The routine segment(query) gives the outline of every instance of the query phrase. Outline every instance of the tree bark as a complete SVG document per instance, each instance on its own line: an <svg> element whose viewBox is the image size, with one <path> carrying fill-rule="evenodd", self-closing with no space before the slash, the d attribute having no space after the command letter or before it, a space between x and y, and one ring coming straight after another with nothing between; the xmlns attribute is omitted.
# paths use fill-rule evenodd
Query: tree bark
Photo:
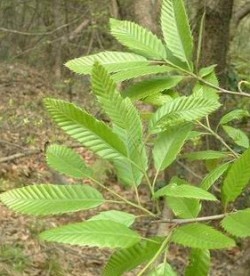
<svg viewBox="0 0 250 276"><path fill-rule="evenodd" d="M135 16L139 24L143 25L145 27L155 33L157 33L157 29L156 18L158 14L157 9L158 5L156 4L160 1L156 0L156 1L149 0L135 0L134 5L134 10Z"/></svg>
<svg viewBox="0 0 250 276"><path fill-rule="evenodd" d="M202 46L202 50L200 62L200 66L207 66L213 64L217 64L216 72L219 78L220 85L225 87L227 83L227 55L229 46L230 36L229 37L230 29L230 22L232 15L233 4L233 0L204 0L197 2L198 7L197 11L196 38L200 25L200 21L203 14L205 11L205 23L203 35Z"/></svg>

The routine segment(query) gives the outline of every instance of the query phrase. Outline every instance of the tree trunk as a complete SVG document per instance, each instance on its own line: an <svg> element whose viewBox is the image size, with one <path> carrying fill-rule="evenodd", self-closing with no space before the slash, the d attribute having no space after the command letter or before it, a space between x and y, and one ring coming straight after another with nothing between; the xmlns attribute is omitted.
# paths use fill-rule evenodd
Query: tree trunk
<svg viewBox="0 0 250 276"><path fill-rule="evenodd" d="M155 33L157 33L157 22L156 17L158 16L157 7L158 7L157 2L159 2L160 1L144 0L135 0L134 7L134 12L138 23Z"/></svg>
<svg viewBox="0 0 250 276"><path fill-rule="evenodd" d="M198 8L197 11L197 25L195 33L196 33L196 37L200 26L200 21L203 14L205 11L205 23L203 35L202 46L202 50L200 62L200 66L207 66L213 64L218 64L216 70L219 80L221 86L225 87L227 83L227 56L229 45L230 35L229 37L230 27L230 22L232 14L233 4L233 0L200 0L197 3Z"/></svg>

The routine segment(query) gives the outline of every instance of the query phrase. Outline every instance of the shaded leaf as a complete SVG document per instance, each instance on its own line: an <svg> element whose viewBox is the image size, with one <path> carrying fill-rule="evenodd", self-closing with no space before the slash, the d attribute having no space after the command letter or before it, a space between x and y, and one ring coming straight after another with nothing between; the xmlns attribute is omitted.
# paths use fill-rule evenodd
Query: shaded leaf
<svg viewBox="0 0 250 276"><path fill-rule="evenodd" d="M242 130L231 127L232 126L223 125L223 128L224 130L233 141L238 145L242 147L247 148L249 147L249 139L248 137Z"/></svg>
<svg viewBox="0 0 250 276"><path fill-rule="evenodd" d="M133 70L131 70L131 68L117 72L112 75L112 79L115 81L119 82L140 77L153 74L160 74L168 72L173 70L173 68L163 65L151 65L149 66L145 65L141 65L143 66L138 66L133 68Z"/></svg>
<svg viewBox="0 0 250 276"><path fill-rule="evenodd" d="M76 178L80 178L89 177L91 174L91 170L86 165L84 161L79 154L78 154L73 150L64 146L53 144L55 145L51 145L47 148L46 155L46 160L49 166L53 169L68 176Z"/></svg>
<svg viewBox="0 0 250 276"><path fill-rule="evenodd" d="M201 205L199 201L200 200L189 198L185 198L171 197L167 196L166 199L167 204L169 207L177 217L182 218L196 218L201 210Z"/></svg>
<svg viewBox="0 0 250 276"><path fill-rule="evenodd" d="M187 153L182 156L191 160L204 160L219 159L228 157L228 153L218 151L209 150L205 151L200 151Z"/></svg>
<svg viewBox="0 0 250 276"><path fill-rule="evenodd" d="M212 185L225 173L228 168L230 164L228 162L217 167L206 175L206 176L202 181L200 185L201 188L205 190L209 190Z"/></svg>
<svg viewBox="0 0 250 276"><path fill-rule="evenodd" d="M193 90L193 96L200 97L208 99L212 99L217 100L219 99L219 96L216 89L208 85L198 81ZM202 68L199 72L199 76L207 82L217 87L219 86L219 84L215 71L215 65L213 65L208 67Z"/></svg>
<svg viewBox="0 0 250 276"><path fill-rule="evenodd" d="M167 196L181 198L193 198L203 200L208 200L215 201L217 200L215 196L212 194L200 188L190 185L184 185L186 184L181 185L177 185L173 183L162 188L155 193L154 196L156 198L163 196Z"/></svg>
<svg viewBox="0 0 250 276"><path fill-rule="evenodd" d="M114 210L109 210L111 211L104 211L99 213L99 214L92 217L87 221L100 220L105 220L114 221L123 224L128 227L132 225L134 222L136 218L136 216L132 214L126 212Z"/></svg>
<svg viewBox="0 0 250 276"><path fill-rule="evenodd" d="M168 77L155 79L144 80L137 83L129 87L129 88L122 92L122 96L131 98L133 100L137 100L145 98L159 93L165 90L167 90L174 87L182 80L182 76L170 76L172 77Z"/></svg>
<svg viewBox="0 0 250 276"><path fill-rule="evenodd" d="M229 202L230 202L234 201L241 193L244 188L248 185L250 178L250 149L248 149L232 164L223 183L222 190L222 192L223 200L226 206Z"/></svg>
<svg viewBox="0 0 250 276"><path fill-rule="evenodd" d="M177 274L173 269L168 263L163 263L159 265L155 268L155 269L148 274L146 275L149 276L162 276L166 275L167 276L177 276Z"/></svg>
<svg viewBox="0 0 250 276"><path fill-rule="evenodd" d="M205 249L192 249L191 252L189 264L186 269L185 274L185 276L205 276L209 275L210 261L210 254L209 250Z"/></svg>
<svg viewBox="0 0 250 276"><path fill-rule="evenodd" d="M150 260L156 253L159 249L161 245L163 239L159 238L153 238L152 241L147 241L143 240L129 248L118 250L112 254L105 267L103 272L103 276L119 276L128 271L130 271L139 265L145 262Z"/></svg>
<svg viewBox="0 0 250 276"><path fill-rule="evenodd" d="M232 110L232 111L224 115L221 119L219 123L221 125L227 124L228 123L234 120L239 120L243 118L244 117L249 117L250 115L248 111L247 110L239 109L235 109L237 110Z"/></svg>
<svg viewBox="0 0 250 276"><path fill-rule="evenodd" d="M175 128L171 128L159 134L154 144L153 151L153 156L155 168L159 171L164 169L170 165L176 158L185 142L186 138L187 140L188 135L192 128L192 124L187 124L180 127Z"/></svg>

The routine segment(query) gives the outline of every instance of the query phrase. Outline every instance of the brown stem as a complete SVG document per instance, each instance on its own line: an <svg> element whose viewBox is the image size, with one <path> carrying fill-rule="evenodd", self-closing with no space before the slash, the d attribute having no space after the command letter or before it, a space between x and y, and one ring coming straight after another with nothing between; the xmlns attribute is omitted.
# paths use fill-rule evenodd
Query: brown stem
<svg viewBox="0 0 250 276"><path fill-rule="evenodd" d="M223 214L215 215L211 216L207 216L195 218L185 219L167 219L152 221L152 223L156 222L158 223L162 223L179 224L183 224L196 222L209 221L214 220L218 220L223 218L228 215L230 214L228 213Z"/></svg>

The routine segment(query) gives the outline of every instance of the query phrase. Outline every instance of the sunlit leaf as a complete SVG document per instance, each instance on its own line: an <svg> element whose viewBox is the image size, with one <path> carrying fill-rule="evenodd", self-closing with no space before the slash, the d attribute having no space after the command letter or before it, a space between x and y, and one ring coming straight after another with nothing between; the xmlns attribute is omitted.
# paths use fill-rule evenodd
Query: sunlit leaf
<svg viewBox="0 0 250 276"><path fill-rule="evenodd" d="M229 233L237 237L249 237L250 235L250 209L246 209L244 210L235 212L226 216L221 222L222 227Z"/></svg>
<svg viewBox="0 0 250 276"><path fill-rule="evenodd" d="M209 226L204 224L198 223L190 224L178 227L171 236L171 240L176 243L185 246L193 248L206 249L215 249L230 248L235 246L235 241Z"/></svg>
<svg viewBox="0 0 250 276"><path fill-rule="evenodd" d="M1 194L0 196L0 200L11 209L18 212L25 214L41 216L47 215L58 214L88 209L96 207L100 205L105 201L103 197L100 192L93 188L89 186L85 185L61 185L42 184L38 185L33 185L8 191Z"/></svg>
<svg viewBox="0 0 250 276"><path fill-rule="evenodd" d="M47 241L56 242L74 245L87 246L94 247L92 246L115 248L124 248L132 246L134 244L139 242L141 238L137 233L131 230L124 225L113 221L103 220L98 220L94 221L88 221L79 223L71 224L64 226L58 227L41 233L40 236L41 239Z"/></svg>

